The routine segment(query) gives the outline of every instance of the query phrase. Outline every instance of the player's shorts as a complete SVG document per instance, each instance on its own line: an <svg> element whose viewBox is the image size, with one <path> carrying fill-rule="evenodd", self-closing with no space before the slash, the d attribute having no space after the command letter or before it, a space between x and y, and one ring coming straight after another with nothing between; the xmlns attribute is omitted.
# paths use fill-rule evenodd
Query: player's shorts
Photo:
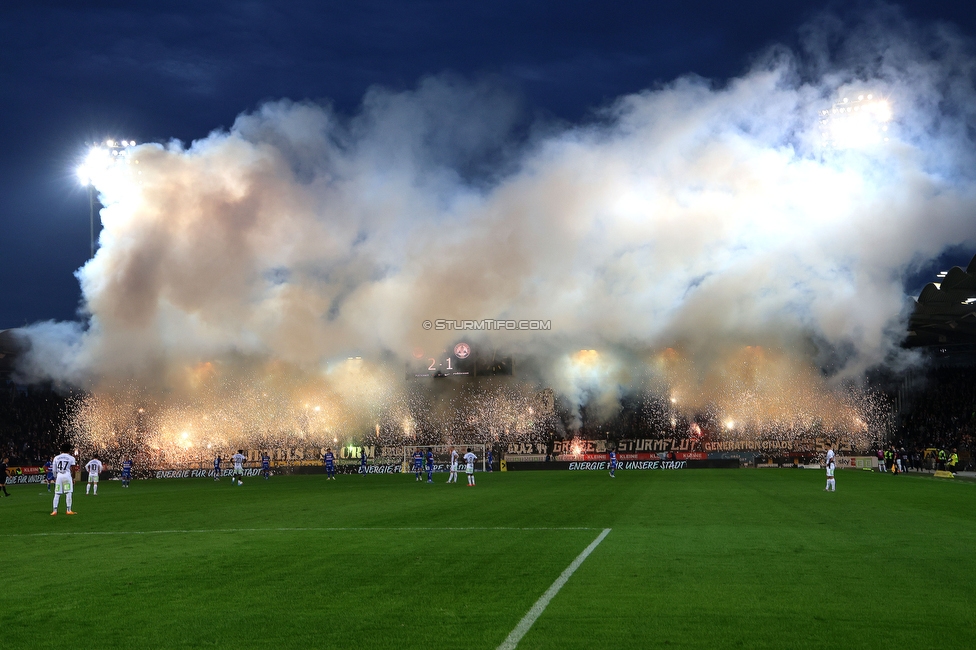
<svg viewBox="0 0 976 650"><path fill-rule="evenodd" d="M55 478L53 474L49 473L45 475L45 481L48 482L52 482L56 479Z"/></svg>
<svg viewBox="0 0 976 650"><path fill-rule="evenodd" d="M73 492L73 482L69 473L64 473L62 474L58 474L55 480L55 494L65 494Z"/></svg>
<svg viewBox="0 0 976 650"><path fill-rule="evenodd" d="M99 475L96 473L89 473L88 480L89 483L98 483L99 479Z"/></svg>
<svg viewBox="0 0 976 650"><path fill-rule="evenodd" d="M450 467L450 471L453 473L457 473L458 469L458 464L456 463L452 463Z"/></svg>
<svg viewBox="0 0 976 650"><path fill-rule="evenodd" d="M127 471L125 471L124 473L123 471L121 478L126 481L131 480L131 473Z"/></svg>
<svg viewBox="0 0 976 650"><path fill-rule="evenodd" d="M473 474L474 472L474 465L471 463L467 463L466 466L466 473L469 474Z"/></svg>

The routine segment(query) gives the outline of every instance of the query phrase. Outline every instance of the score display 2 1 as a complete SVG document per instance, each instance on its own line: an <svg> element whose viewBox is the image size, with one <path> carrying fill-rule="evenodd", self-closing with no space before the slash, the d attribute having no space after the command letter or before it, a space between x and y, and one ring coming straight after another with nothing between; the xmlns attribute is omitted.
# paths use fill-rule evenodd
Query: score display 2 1
<svg viewBox="0 0 976 650"><path fill-rule="evenodd" d="M408 364L407 374L408 378L436 378L458 376L474 376L474 355L471 346L464 342L459 342L451 347L429 353L420 349L415 349L413 353L414 362Z"/></svg>

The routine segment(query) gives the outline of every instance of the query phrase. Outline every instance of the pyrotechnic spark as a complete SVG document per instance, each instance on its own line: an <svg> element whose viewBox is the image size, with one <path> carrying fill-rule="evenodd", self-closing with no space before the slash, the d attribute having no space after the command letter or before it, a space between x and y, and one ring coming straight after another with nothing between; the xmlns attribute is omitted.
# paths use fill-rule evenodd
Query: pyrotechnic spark
<svg viewBox="0 0 976 650"><path fill-rule="evenodd" d="M370 389L357 394L347 385L338 390L328 377L304 377L276 383L255 368L249 377L238 370L225 376L216 365L204 383L187 381L188 390L168 397L126 387L99 391L78 400L69 428L79 446L113 460L136 455L145 467L207 467L214 454L230 455L237 449L302 450L296 458L314 460L327 446L448 444L455 441L501 443L550 441L559 427L552 393L531 382L516 380L446 384L402 383L392 370L385 378L387 389L378 400ZM760 440L806 445L819 438L843 439L862 450L881 437L886 412L871 394L855 388L844 391L832 390L816 372L797 367L791 357L751 347L729 356L721 367L694 384L685 383L692 374L681 366L691 362L676 354L670 367L672 374L660 376L642 392L644 418L637 429L612 431L612 437L688 437L698 444L726 442L753 449ZM675 376L682 381L680 394L687 396L679 406L673 401ZM367 373L382 374L379 369L364 363Z"/></svg>

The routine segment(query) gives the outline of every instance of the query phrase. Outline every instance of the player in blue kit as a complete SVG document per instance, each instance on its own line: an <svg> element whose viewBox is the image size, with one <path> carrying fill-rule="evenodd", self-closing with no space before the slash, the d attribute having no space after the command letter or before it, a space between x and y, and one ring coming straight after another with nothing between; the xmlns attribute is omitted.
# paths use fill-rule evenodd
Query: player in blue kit
<svg viewBox="0 0 976 650"><path fill-rule="evenodd" d="M131 480L131 473L133 465L133 462L130 458L122 462L122 472L121 479L123 488L128 488Z"/></svg>
<svg viewBox="0 0 976 650"><path fill-rule="evenodd" d="M221 472L221 458L218 454L214 460L214 480L218 482Z"/></svg>
<svg viewBox="0 0 976 650"><path fill-rule="evenodd" d="M51 492L51 487L55 481L55 477L53 471L53 466L50 460L44 463L45 478L45 482L47 485L47 491Z"/></svg>
<svg viewBox="0 0 976 650"><path fill-rule="evenodd" d="M493 454L491 449L489 448L487 452L487 472L493 472L492 464L493 466Z"/></svg>
<svg viewBox="0 0 976 650"><path fill-rule="evenodd" d="M335 458L331 448L328 448L325 453L323 459L327 473L327 480L335 480Z"/></svg>
<svg viewBox="0 0 976 650"><path fill-rule="evenodd" d="M432 449L428 448L426 455L427 479L427 483L433 483L432 479L432 475L434 466L434 459Z"/></svg>
<svg viewBox="0 0 976 650"><path fill-rule="evenodd" d="M610 477L615 478L615 471L617 467L617 455L615 451L611 450L609 453L610 469Z"/></svg>
<svg viewBox="0 0 976 650"><path fill-rule="evenodd" d="M368 457L364 446L361 452L361 457L360 459L361 463L360 468L361 474L366 475L368 472Z"/></svg>
<svg viewBox="0 0 976 650"><path fill-rule="evenodd" d="M423 454L418 447L413 454L413 461L415 476L415 481L421 481L422 479L421 475L423 467Z"/></svg>
<svg viewBox="0 0 976 650"><path fill-rule="evenodd" d="M270 476L270 458L267 453L263 453L261 459L261 466L262 474L265 480L269 480Z"/></svg>

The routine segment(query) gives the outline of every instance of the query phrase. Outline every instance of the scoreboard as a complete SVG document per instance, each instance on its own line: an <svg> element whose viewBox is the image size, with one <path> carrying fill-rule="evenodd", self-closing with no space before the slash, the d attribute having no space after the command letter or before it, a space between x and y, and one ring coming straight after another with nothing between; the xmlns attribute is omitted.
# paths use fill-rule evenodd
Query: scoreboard
<svg viewBox="0 0 976 650"><path fill-rule="evenodd" d="M407 362L406 379L431 378L468 377L513 375L514 365L511 355L505 355L495 350L485 350L482 354L477 353L472 345L464 341L457 341L452 345L442 349L428 350L417 348L413 350L411 360Z"/></svg>

